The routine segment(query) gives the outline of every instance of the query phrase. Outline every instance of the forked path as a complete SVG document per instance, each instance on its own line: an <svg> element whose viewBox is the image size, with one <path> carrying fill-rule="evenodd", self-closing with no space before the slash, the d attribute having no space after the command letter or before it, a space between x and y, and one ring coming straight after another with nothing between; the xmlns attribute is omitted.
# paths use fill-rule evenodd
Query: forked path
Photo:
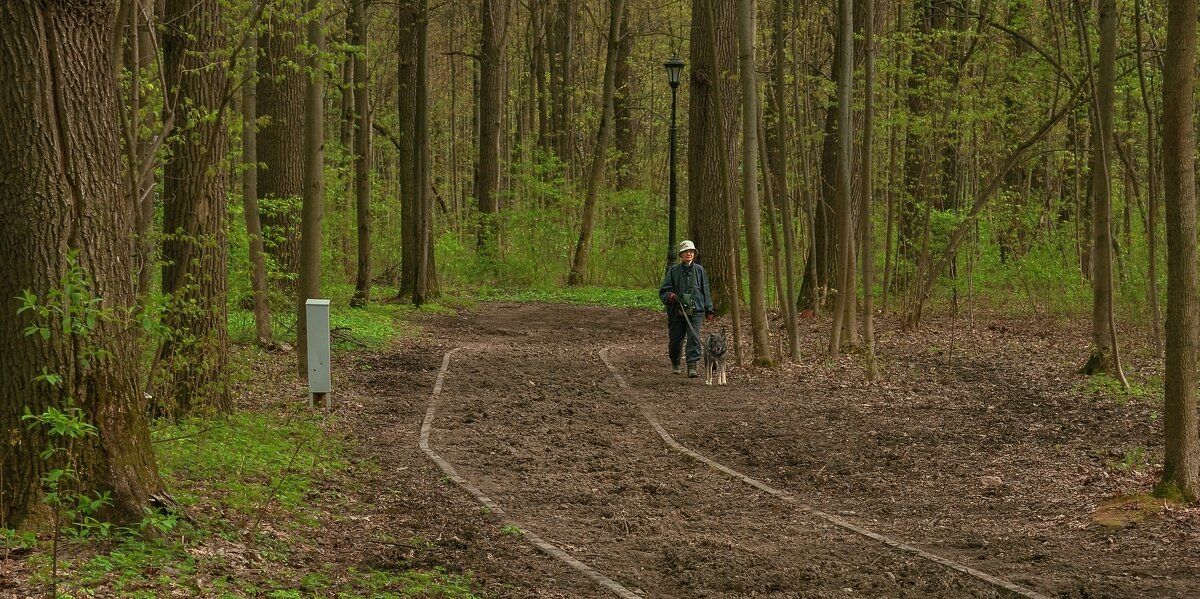
<svg viewBox="0 0 1200 599"><path fill-rule="evenodd" d="M853 517L816 513L794 495L751 486L667 446L641 408L667 400L648 414L676 402L708 403L716 418L728 414L718 402L735 403L760 399L738 395L761 391L737 386L706 389L699 379L674 378L654 350L660 345L661 324L654 314L553 306L512 305L481 318L468 315L460 350L447 358L436 394L436 411L426 420L427 447L507 519L587 568L587 575L619 596L627 593L655 597L812 597L845 595L932 597L994 596L1008 594L990 582L840 525ZM636 381L653 368L662 373L653 384L623 386L600 358L601 351L617 371L628 364ZM736 422L729 422L730 435L743 434ZM786 401L786 389L779 389L778 401Z"/></svg>

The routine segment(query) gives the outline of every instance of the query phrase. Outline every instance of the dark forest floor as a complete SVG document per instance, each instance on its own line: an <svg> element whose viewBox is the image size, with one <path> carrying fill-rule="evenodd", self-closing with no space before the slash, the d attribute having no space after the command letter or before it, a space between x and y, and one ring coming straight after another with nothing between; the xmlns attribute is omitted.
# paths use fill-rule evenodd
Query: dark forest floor
<svg viewBox="0 0 1200 599"><path fill-rule="evenodd" d="M346 353L334 364L338 425L351 444L351 464L309 497L323 522L309 533L288 538L290 568L337 572L348 589L357 572L417 569L469 574L476 595L492 597L608 597L614 593L529 544L516 527L530 531L634 593L650 597L921 597L1008 596L981 580L833 525L798 506L796 502L1049 597L1184 597L1200 595L1200 509L1170 505L1136 510L1113 500L1150 491L1161 463L1161 398L1153 393L1127 395L1075 373L1087 355L1086 329L1073 322L1037 319L938 320L911 334L880 323L880 381L866 382L858 354L827 362L813 358L824 341L823 326L805 321L803 362L771 370L733 366L726 388L670 374L662 315L642 311L561 305L495 303L457 314L424 316L419 336L401 339L388 351ZM484 508L419 451L418 438L445 353L454 348L432 423L430 444L463 478L502 507L503 514ZM668 448L644 416L649 413L682 445L795 497L786 502ZM1127 368L1135 381L1153 380L1155 368L1139 369L1135 350ZM269 399L296 395L296 386L255 389ZM603 349L628 386L621 387L599 356Z"/></svg>

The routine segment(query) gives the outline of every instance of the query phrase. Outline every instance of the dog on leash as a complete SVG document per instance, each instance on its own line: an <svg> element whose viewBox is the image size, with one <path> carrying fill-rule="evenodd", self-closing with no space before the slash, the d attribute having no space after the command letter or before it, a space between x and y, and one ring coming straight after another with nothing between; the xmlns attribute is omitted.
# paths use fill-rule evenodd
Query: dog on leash
<svg viewBox="0 0 1200 599"><path fill-rule="evenodd" d="M727 385L726 358L727 347L724 332L721 332L710 332L707 336L703 352L706 374L706 385L713 385L714 373L718 385Z"/></svg>

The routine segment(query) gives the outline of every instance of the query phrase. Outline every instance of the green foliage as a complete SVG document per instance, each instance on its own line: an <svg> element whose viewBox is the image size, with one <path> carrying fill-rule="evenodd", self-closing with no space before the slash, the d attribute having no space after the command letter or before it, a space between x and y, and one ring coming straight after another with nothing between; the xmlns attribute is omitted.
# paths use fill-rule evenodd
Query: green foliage
<svg viewBox="0 0 1200 599"><path fill-rule="evenodd" d="M1083 385L1082 392L1087 395L1108 398L1122 405L1127 403L1139 401L1145 403L1162 401L1162 386L1160 381L1129 379L1130 388L1126 390L1118 379L1107 373L1099 373L1089 377Z"/></svg>
<svg viewBox="0 0 1200 599"><path fill-rule="evenodd" d="M153 436L163 477L170 487L185 490L177 499L184 506L199 501L199 490L221 498L219 504L220 510L248 517L266 504L269 497L288 509L299 507L314 478L345 467L344 462L334 456L339 455L339 441L323 436L316 416L302 418L281 414L242 412L218 421L186 421L154 431Z"/></svg>
<svg viewBox="0 0 1200 599"><path fill-rule="evenodd" d="M542 153L535 148L529 161L513 163L511 170L513 183L504 197L497 222L501 243L496 256L477 253L475 231L481 225L480 215L474 213L463 228L449 228L436 237L435 246L439 275L444 287L473 288L480 286L495 286L509 288L534 288L559 285L566 280L578 241L582 200L579 193L567 179L565 165L552 156ZM658 285L666 253L665 241L660 246L642 241L666 239L666 212L661 199L646 191L610 191L601 194L591 250L587 278L589 284L612 287L634 288Z"/></svg>
<svg viewBox="0 0 1200 599"><path fill-rule="evenodd" d="M360 348L377 348L386 346L392 339L414 333L407 323L416 308L406 303L392 302L372 302L361 308L350 308L349 303L354 291L353 286L343 283L324 284L325 291L331 299L330 327L333 332L332 350L342 351ZM230 340L236 343L250 344L255 341L254 313L247 307L231 307L228 318ZM294 337L296 314L294 304L279 294L272 303L272 324L276 338L285 340ZM396 295L394 288L377 286L374 293L376 298L390 298ZM426 305L423 310L437 310L436 305Z"/></svg>
<svg viewBox="0 0 1200 599"><path fill-rule="evenodd" d="M473 598L471 575L452 575L437 567L427 570L343 570L333 563L318 570L293 565L294 540L274 532L244 530L246 521L267 510L272 528L299 537L318 525L316 510L304 499L319 491L316 483L347 467L342 441L328 434L318 417L299 417L280 412L242 413L220 421L193 420L167 425L154 433L155 448L165 481L180 504L188 506L189 520L174 511L149 510L136 530L116 530L107 542L61 563L61 589L75 595L110 594L126 597L156 598L171 593L225 597L259 596L268 597L398 597L425 596ZM37 568L34 582L50 581L52 575L42 555L29 558ZM5 531L7 547L32 546L34 539ZM228 560L253 559L257 566L251 569L231 568Z"/></svg>

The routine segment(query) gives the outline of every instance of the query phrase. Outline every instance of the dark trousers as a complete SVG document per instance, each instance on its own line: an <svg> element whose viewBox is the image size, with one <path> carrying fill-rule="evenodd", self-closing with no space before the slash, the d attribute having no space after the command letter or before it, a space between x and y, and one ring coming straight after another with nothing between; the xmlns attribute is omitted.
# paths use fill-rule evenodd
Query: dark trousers
<svg viewBox="0 0 1200 599"><path fill-rule="evenodd" d="M704 319L704 313L698 311L690 317L695 333L694 337L687 325L687 317L682 314L672 314L668 319L669 334L668 353L672 365L678 365L681 354L681 348L685 337L687 338L686 351L688 363L695 363L701 359L701 346L699 337Z"/></svg>

